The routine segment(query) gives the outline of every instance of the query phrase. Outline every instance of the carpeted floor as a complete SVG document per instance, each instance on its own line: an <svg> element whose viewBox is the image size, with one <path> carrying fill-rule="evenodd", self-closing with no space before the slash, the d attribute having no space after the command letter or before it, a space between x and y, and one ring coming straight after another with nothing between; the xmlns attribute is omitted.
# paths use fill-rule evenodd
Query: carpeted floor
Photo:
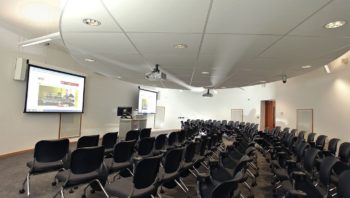
<svg viewBox="0 0 350 198"><path fill-rule="evenodd" d="M21 185L28 170L26 167L26 162L32 160L32 153L27 153L12 157L4 158L0 159L1 180L0 187L0 197L3 198L25 197L25 194L19 194L18 192L21 187ZM272 188L271 181L272 175L268 164L260 153L258 159L259 171L259 175L257 178L257 186L254 187L253 192L255 197L262 198L272 197ZM47 174L36 175L31 177L31 197L43 198L52 197L54 193L58 191L59 187L57 186L50 186L55 173L49 173ZM176 187L172 189L164 189L165 193L161 196L165 198L176 197L186 197L186 195L182 192L180 188ZM196 180L191 174L183 180L190 188L190 197L197 197L196 188ZM67 190L65 194L66 198L77 198L82 196L83 186L71 194ZM104 196L101 192L97 192L94 194L88 194L88 197L95 198ZM246 198L248 192L242 185L241 187L242 191ZM199 171L206 171L204 168Z"/></svg>

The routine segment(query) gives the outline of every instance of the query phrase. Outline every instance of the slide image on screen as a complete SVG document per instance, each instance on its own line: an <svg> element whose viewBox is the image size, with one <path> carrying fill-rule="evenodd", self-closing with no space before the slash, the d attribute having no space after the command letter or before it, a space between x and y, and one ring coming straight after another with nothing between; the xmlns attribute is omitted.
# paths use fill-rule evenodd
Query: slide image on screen
<svg viewBox="0 0 350 198"><path fill-rule="evenodd" d="M148 113L153 114L151 113L156 113L157 97L157 92L150 91L141 89L139 89L139 101L138 105L139 109L139 113Z"/></svg>
<svg viewBox="0 0 350 198"><path fill-rule="evenodd" d="M84 91L85 77L66 73L53 70L30 65L29 70L28 83L26 103L26 107L25 112L83 112L83 101Z"/></svg>

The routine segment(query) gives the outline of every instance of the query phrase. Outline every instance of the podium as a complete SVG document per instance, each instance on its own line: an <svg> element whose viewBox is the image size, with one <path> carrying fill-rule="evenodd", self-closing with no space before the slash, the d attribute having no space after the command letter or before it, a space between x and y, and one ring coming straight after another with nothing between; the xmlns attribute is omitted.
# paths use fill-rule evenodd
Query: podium
<svg viewBox="0 0 350 198"><path fill-rule="evenodd" d="M119 139L124 140L127 132L131 130L142 129L142 128L146 128L147 123L147 119L143 118L139 119L128 119L122 118L120 119L119 128Z"/></svg>

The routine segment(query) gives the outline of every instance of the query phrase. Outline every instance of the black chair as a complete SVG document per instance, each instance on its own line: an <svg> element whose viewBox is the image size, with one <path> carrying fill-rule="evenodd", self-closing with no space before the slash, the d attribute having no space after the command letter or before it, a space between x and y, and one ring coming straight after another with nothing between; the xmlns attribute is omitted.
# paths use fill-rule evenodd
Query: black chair
<svg viewBox="0 0 350 198"><path fill-rule="evenodd" d="M350 196L350 190L349 186L350 182L350 170L349 170L342 173L339 178L339 183L337 189L337 197L340 198L349 198Z"/></svg>
<svg viewBox="0 0 350 198"><path fill-rule="evenodd" d="M30 176L33 175L50 172L59 170L59 169L63 168L63 160L66 156L68 152L69 148L69 139L62 139L60 140L42 140L36 143L34 150L34 159L26 164L29 169L29 171L22 185L22 189L20 189L20 193L26 192L24 187L26 184L27 195L29 198L30 194Z"/></svg>
<svg viewBox="0 0 350 198"><path fill-rule="evenodd" d="M167 136L166 134L161 134L157 136L155 140L154 147L154 153L157 154L161 152L161 151L165 149L166 144Z"/></svg>
<svg viewBox="0 0 350 198"><path fill-rule="evenodd" d="M140 131L138 130L131 130L127 132L125 139L125 141L128 141L133 140L138 141L140 135Z"/></svg>
<svg viewBox="0 0 350 198"><path fill-rule="evenodd" d="M132 157L134 153L134 150L135 140L130 140L132 141L123 141L116 144L114 148L113 154L113 158L111 159L106 159L106 163L108 168L109 173L117 173L115 172L119 173L115 175L114 178L119 175L120 172L124 170L129 170L127 171L131 172L132 166Z"/></svg>
<svg viewBox="0 0 350 198"><path fill-rule="evenodd" d="M177 146L177 138L178 132L171 132L168 137L167 147L169 148L173 148Z"/></svg>
<svg viewBox="0 0 350 198"><path fill-rule="evenodd" d="M83 136L78 139L77 146L77 150L78 148L91 147L98 146L99 139L99 135L92 135L88 136Z"/></svg>
<svg viewBox="0 0 350 198"><path fill-rule="evenodd" d="M88 184L84 189L84 193L82 197L86 197L86 191L88 187L94 185L98 186L100 190L102 190L107 198L108 196L103 187L106 182L108 174L107 175L107 170L103 163L104 153L104 149L103 145L98 147L88 147L80 148L72 152L71 157L70 165L70 169L59 172L56 176L57 180L62 183L60 190L53 196L55 197L59 194L64 198L64 189L71 188L71 194L73 191L73 187L88 183Z"/></svg>
<svg viewBox="0 0 350 198"><path fill-rule="evenodd" d="M126 178L122 178L117 180L113 183L107 184L105 188L108 194L120 198L138 198L149 197L154 194L156 194L157 188L157 181L158 181L157 177L160 165L161 155L145 158L138 162L136 166L134 171L134 175L132 179Z"/></svg>
<svg viewBox="0 0 350 198"><path fill-rule="evenodd" d="M162 187L166 183L174 181L187 195L188 190L178 181L179 176L179 170L181 169L183 152L184 148L177 148L168 151L165 156L162 163L163 165L160 169L160 176L159 174L160 180L161 185Z"/></svg>
<svg viewBox="0 0 350 198"><path fill-rule="evenodd" d="M327 137L326 135L321 135L317 137L316 141L314 146L318 149L322 151L323 151Z"/></svg>
<svg viewBox="0 0 350 198"><path fill-rule="evenodd" d="M153 137L148 137L144 138L139 141L138 150L138 156L142 157L146 157L152 154L152 153L154 146L155 138Z"/></svg>
<svg viewBox="0 0 350 198"><path fill-rule="evenodd" d="M244 169L237 170L239 172L232 174L229 170L224 167L217 161L209 161L210 169L208 175L204 174L199 174L197 178L197 193L198 197L205 198L214 198L218 197L231 198L237 198L240 196L240 192L238 188L238 182L243 182Z"/></svg>
<svg viewBox="0 0 350 198"><path fill-rule="evenodd" d="M187 145L186 146L183 159L183 163L182 168L180 171L181 178L180 176L179 178L180 182L188 189L184 182L182 181L181 177L183 178L185 177L190 173L197 177L197 175L191 170L190 170L193 166L195 162L194 160L196 149L197 144L199 144L200 143L192 142Z"/></svg>
<svg viewBox="0 0 350 198"><path fill-rule="evenodd" d="M109 154L113 153L113 151L114 147L117 142L118 138L118 132L109 132L111 133L107 133L103 135L102 142L102 146L106 147L105 148L105 155L109 155Z"/></svg>
<svg viewBox="0 0 350 198"><path fill-rule="evenodd" d="M340 160L345 163L349 163L350 157L350 143L348 142L344 142L340 145L339 149L339 153L338 155Z"/></svg>
<svg viewBox="0 0 350 198"><path fill-rule="evenodd" d="M144 138L150 137L151 133L151 128L143 128L140 132L140 140L142 140Z"/></svg>
<svg viewBox="0 0 350 198"><path fill-rule="evenodd" d="M322 152L327 156L331 156L330 155L334 156L336 155L338 143L340 139L334 138L333 138L329 141L328 145L328 149L325 151Z"/></svg>
<svg viewBox="0 0 350 198"><path fill-rule="evenodd" d="M311 144L314 143L315 138L316 134L317 133L309 133L307 139L307 143L310 143L308 144L312 143Z"/></svg>

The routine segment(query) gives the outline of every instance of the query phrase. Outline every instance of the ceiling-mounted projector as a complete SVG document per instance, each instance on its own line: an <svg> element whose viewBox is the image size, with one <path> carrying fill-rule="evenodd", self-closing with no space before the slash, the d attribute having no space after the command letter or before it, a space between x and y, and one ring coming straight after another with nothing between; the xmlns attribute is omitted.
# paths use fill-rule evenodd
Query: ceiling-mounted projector
<svg viewBox="0 0 350 198"><path fill-rule="evenodd" d="M150 72L145 74L145 78L152 81L162 80L166 80L166 73L162 72L160 72L159 67L159 66L160 65L156 64L154 69L152 69L154 70Z"/></svg>
<svg viewBox="0 0 350 198"><path fill-rule="evenodd" d="M207 92L202 95L204 97L213 97L213 95L214 94L210 93L210 89L207 89Z"/></svg>

